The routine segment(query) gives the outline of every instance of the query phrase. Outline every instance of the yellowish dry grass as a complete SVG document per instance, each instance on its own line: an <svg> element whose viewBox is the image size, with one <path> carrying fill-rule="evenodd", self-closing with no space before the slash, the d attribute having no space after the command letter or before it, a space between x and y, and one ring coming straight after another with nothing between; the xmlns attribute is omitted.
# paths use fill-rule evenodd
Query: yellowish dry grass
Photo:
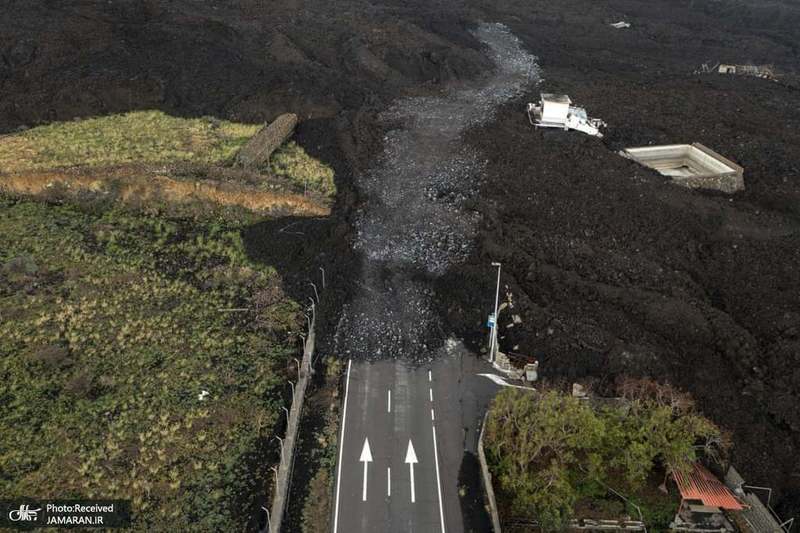
<svg viewBox="0 0 800 533"><path fill-rule="evenodd" d="M118 202L136 204L151 201L164 201L177 204L209 201L222 206L239 206L258 213L280 212L297 216L327 216L331 209L309 197L299 194L267 191L251 186L213 182L193 182L177 180L161 174L143 175L122 169L114 173L105 172L95 175L90 173L43 172L7 175L0 179L0 192L15 196L39 196L53 188L78 194L85 191L112 193Z"/></svg>

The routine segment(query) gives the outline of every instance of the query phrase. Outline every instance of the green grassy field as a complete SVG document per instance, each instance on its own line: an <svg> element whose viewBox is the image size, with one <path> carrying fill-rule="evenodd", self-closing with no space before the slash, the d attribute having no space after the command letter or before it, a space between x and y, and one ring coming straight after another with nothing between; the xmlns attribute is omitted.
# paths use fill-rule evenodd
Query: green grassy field
<svg viewBox="0 0 800 533"><path fill-rule="evenodd" d="M134 164L161 164L188 163L221 167L230 165L239 149L260 130L262 124L243 124L208 118L184 118L170 116L160 111L138 111L125 114L50 124L12 135L0 136L0 173L24 174L71 168L89 170ZM336 193L333 168L310 156L297 142L289 141L274 153L268 165L256 172L263 188L271 189L287 181L296 192L315 192L325 197L333 197Z"/></svg>
<svg viewBox="0 0 800 533"><path fill-rule="evenodd" d="M333 168L308 155L303 148L293 141L289 141L272 155L269 168L272 174L289 179L296 187L318 192L328 197L334 196L336 192Z"/></svg>
<svg viewBox="0 0 800 533"><path fill-rule="evenodd" d="M201 531L242 530L259 487L268 483L261 444L280 416L287 363L297 351L292 331L299 331L299 306L281 293L277 274L271 268L252 263L245 255L238 228L231 223L184 222L114 211L93 215L69 207L0 199L0 407L0 497L26 496L123 498L133 500L135 530L181 531L189 524ZM253 312L231 313L222 309L248 307Z"/></svg>
<svg viewBox="0 0 800 533"><path fill-rule="evenodd" d="M75 166L96 167L134 163L163 163L183 161L218 163L231 159L242 145L260 129L261 125L235 123L207 118L183 118L170 116L160 111L141 111L68 122L54 123L0 138L0 172L22 172Z"/></svg>

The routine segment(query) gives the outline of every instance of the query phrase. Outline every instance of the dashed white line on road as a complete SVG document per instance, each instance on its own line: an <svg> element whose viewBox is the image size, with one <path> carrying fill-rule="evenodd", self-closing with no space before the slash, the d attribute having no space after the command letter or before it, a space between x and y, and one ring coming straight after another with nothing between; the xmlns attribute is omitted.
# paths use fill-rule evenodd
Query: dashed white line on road
<svg viewBox="0 0 800 533"><path fill-rule="evenodd" d="M391 496L391 468L387 466L387 496Z"/></svg>
<svg viewBox="0 0 800 533"><path fill-rule="evenodd" d="M432 389L433 388L429 389L429 394L430 402L433 402L433 393Z"/></svg>
<svg viewBox="0 0 800 533"><path fill-rule="evenodd" d="M434 409L431 409L431 420L434 421L435 421Z"/></svg>
<svg viewBox="0 0 800 533"><path fill-rule="evenodd" d="M432 380L432 374L430 370L429 369L428 374L429 382L433 381Z"/></svg>
<svg viewBox="0 0 800 533"><path fill-rule="evenodd" d="M390 413L391 413L391 389L387 390L387 412Z"/></svg>
<svg viewBox="0 0 800 533"><path fill-rule="evenodd" d="M336 503L333 533L338 533L338 519L341 482L342 456L344 448L344 440L347 408L349 388L349 383L352 360L349 360L347 370L346 385L342 421L342 428L341 437L339 443L339 461L337 477Z"/></svg>
<svg viewBox="0 0 800 533"><path fill-rule="evenodd" d="M445 525L443 509L440 475L438 459L438 452L436 436L435 426L432 426L433 442L434 447L435 463L437 486L439 505L441 532L445 533Z"/></svg>

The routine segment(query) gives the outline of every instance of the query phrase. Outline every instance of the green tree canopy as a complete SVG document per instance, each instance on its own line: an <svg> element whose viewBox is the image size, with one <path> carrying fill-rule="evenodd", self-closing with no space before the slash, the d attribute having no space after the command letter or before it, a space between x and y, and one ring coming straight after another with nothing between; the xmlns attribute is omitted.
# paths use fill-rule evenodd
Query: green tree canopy
<svg viewBox="0 0 800 533"><path fill-rule="evenodd" d="M593 409L587 402L553 390L537 394L510 388L500 392L492 403L486 429L486 448L501 492L508 497L511 512L524 516L534 516L545 528L557 528L570 518L581 487L588 482L605 482L611 474L623 477L633 490L641 486L658 463L683 470L696 459L695 444L718 439L720 431L712 422L694 412L690 399L665 386L649 386L649 382L628 380L619 387L626 401L617 406Z"/></svg>

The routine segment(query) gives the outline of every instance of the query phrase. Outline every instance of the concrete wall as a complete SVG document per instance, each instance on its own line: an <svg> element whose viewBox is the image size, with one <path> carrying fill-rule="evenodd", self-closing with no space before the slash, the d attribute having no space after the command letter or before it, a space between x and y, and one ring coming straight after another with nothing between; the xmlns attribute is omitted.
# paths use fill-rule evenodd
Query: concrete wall
<svg viewBox="0 0 800 533"><path fill-rule="evenodd" d="M273 498L270 514L269 533L280 533L283 519L288 500L289 489L294 462L294 453L305 394L311 374L311 365L315 344L315 317L311 325L304 349L298 381L294 389L294 394L284 439L281 460L278 472L277 486Z"/></svg>
<svg viewBox="0 0 800 533"><path fill-rule="evenodd" d="M484 431L485 425L488 418L488 411L484 418L478 443L478 454L481 470L482 484L492 523L492 528L495 533L501 533L501 529L498 510L492 484L492 478L488 466L485 455L483 443Z"/></svg>

